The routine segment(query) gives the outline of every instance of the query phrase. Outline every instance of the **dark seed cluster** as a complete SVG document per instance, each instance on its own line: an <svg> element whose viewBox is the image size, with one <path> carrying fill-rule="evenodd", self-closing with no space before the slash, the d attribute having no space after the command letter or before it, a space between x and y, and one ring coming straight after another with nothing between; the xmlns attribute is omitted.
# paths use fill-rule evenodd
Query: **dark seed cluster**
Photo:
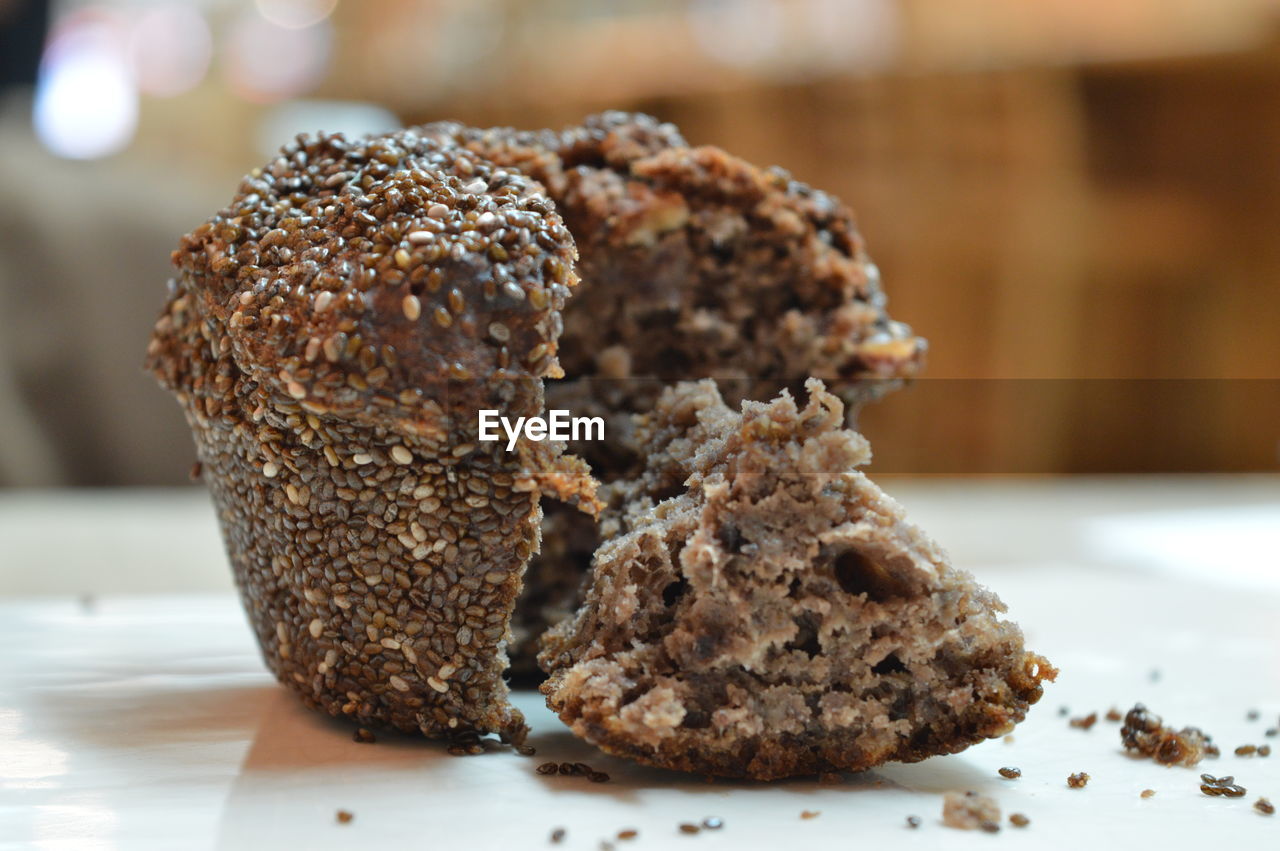
<svg viewBox="0 0 1280 851"><path fill-rule="evenodd" d="M1221 796L1235 798L1243 797L1247 793L1247 789L1236 784L1234 776L1215 777L1208 774L1200 774L1201 782L1200 791L1207 796L1216 797Z"/></svg>
<svg viewBox="0 0 1280 851"><path fill-rule="evenodd" d="M586 777L590 782L600 783L609 781L610 777L607 773L595 770L586 763L578 762L546 762L538 765L535 770L537 774L547 776L553 775L566 776L579 776Z"/></svg>
<svg viewBox="0 0 1280 851"><path fill-rule="evenodd" d="M1125 748L1150 757L1163 764L1193 766L1209 753L1211 738L1198 728L1187 727L1178 732L1163 725L1162 719L1148 710L1143 704L1138 703L1127 713L1119 735Z"/></svg>

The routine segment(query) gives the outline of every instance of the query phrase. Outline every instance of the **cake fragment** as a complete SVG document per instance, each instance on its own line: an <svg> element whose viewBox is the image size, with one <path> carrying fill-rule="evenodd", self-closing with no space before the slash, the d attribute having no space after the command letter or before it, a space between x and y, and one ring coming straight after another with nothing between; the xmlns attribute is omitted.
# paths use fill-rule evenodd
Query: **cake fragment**
<svg viewBox="0 0 1280 851"><path fill-rule="evenodd" d="M637 437L646 464L637 476L603 488L608 502L585 603L573 617L548 633L539 660L550 677L542 687L549 705L576 734L608 752L657 766L714 775L763 779L869 768L890 760L915 761L1009 733L1057 672L1044 658L1025 650L1018 626L998 618L1005 606L968 574L950 565L939 547L906 521L901 508L855 468L870 460L863 437L844 428L843 404L816 379L808 381L809 403L800 409L786 392L770 403L745 402L740 413L726 406L712 381L680 383L663 394L652 414L638 418Z"/></svg>

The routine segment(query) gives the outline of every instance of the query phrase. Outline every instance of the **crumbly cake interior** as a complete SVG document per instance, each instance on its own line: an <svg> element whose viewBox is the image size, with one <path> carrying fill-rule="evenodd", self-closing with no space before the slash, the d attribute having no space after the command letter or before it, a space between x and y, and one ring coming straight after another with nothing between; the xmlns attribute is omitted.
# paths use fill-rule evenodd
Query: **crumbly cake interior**
<svg viewBox="0 0 1280 851"><path fill-rule="evenodd" d="M785 387L799 392L806 377L819 377L853 409L913 376L922 364L926 343L887 314L879 277L847 205L775 168L762 169L717 147L689 145L676 128L644 115L608 111L560 132L469 128L453 123L430 124L423 131L535 178L546 188L580 252L576 270L585 282L566 305L559 354L566 378L547 383L547 406L605 418L607 441L571 443L570 450L587 460L597 480L609 482L634 472L639 461L632 433L632 415L650 410L663 388L679 380L715 378L728 402L770 398ZM520 681L537 681L533 658L536 636L573 610L599 536L593 522L572 509L549 502L544 507L543 552L532 560L514 623L513 672Z"/></svg>
<svg viewBox="0 0 1280 851"><path fill-rule="evenodd" d="M799 409L787 392L770 403L745 402L740 413L726 406L712 381L679 384L663 394L652 414L640 417L636 436L646 462L637 477L605 487L609 501L585 603L574 616L547 633L539 660L551 677L543 686L549 704L576 733L606 751L657 766L715 775L769 779L808 773L864 769L890 760L915 761L1007 733L1042 694L1041 682L1057 673L1044 659L1025 650L1019 627L998 617L1005 607L905 519L899 506L856 469L870 459L867 442L844 426L843 404L817 380L810 380L808 404Z"/></svg>

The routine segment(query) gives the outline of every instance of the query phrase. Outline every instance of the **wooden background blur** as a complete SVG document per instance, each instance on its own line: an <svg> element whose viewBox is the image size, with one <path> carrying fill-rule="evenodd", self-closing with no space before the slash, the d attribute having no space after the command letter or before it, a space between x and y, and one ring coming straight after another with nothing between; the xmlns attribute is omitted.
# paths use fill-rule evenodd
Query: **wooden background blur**
<svg viewBox="0 0 1280 851"><path fill-rule="evenodd" d="M561 126L601 108L639 109L676 123L693 143L717 144L760 164L777 164L852 204L883 275L892 313L931 340L927 377L867 411L862 420L882 469L894 472L1083 472L1275 470L1280 464L1280 22L1275 2L1111 2L827 3L840 25L878 25L866 9L892 10L892 51L876 54L853 29L821 40L795 31L800 2L780 1L788 34L766 59L707 56L704 34L677 3L629 2L607 15L584 3L487 2L471 6L386 0L338 6L335 65L318 95L386 104L408 123L453 118L481 125ZM203 171L234 175L256 159L225 132L207 142ZM148 119L181 164L189 149L174 138L209 130L171 105ZM488 22L502 24L482 51L441 54L446 36L467 45ZM186 468L146 462L130 480L168 480ZM160 300L162 276L138 289L147 321ZM248 125L253 111L224 105L222 128ZM166 399L162 406L180 441L181 420ZM139 355L146 331L140 326L129 353Z"/></svg>

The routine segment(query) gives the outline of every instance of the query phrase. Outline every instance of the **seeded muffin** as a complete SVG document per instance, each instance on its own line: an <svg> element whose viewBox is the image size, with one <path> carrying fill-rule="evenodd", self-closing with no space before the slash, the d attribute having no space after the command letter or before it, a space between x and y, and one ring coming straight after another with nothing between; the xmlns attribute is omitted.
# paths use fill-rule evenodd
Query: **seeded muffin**
<svg viewBox="0 0 1280 851"><path fill-rule="evenodd" d="M509 621L526 563L538 547L542 492L594 511L594 483L583 464L546 443L523 443L511 454L500 443L477 443L477 408L494 408L511 417L539 414L543 407L542 378L561 374L556 354L564 303L575 283L573 240L536 182L420 134L408 131L349 143L341 136L300 137L271 162L246 177L230 205L183 239L173 258L179 270L148 351L148 365L184 406L244 604L270 670L309 704L334 715L457 740L470 747L480 734L493 733L519 744L527 729L502 680Z"/></svg>
<svg viewBox="0 0 1280 851"><path fill-rule="evenodd" d="M849 208L831 196L796 181L781 169L761 169L714 146L690 146L674 126L640 114L605 112L561 132L468 128L451 122L426 126L422 131L528 174L546 186L581 253L577 268L585 283L566 307L560 354L567 378L548 384L548 406L607 419L606 442L572 444L572 450L588 460L597 479L608 482L633 472L639 461L631 434L632 414L649 411L663 388L679 380L715 378L728 403L770 398L785 387L797 392L807 377L818 377L847 402L849 412L917 373L922 364L926 343L887 315L877 267L870 262ZM578 591L599 538L590 518L550 503L544 518L544 552L533 561L516 622L515 672L528 680L533 671L533 641L542 630L566 616L580 601Z"/></svg>
<svg viewBox="0 0 1280 851"><path fill-rule="evenodd" d="M615 484L583 607L547 634L539 661L550 677L542 688L552 709L580 736L606 751L657 766L712 775L761 779L869 768L891 760L916 761L1007 733L1042 695L1041 681L1057 674L1044 659L1025 650L1018 626L998 618L1005 606L966 573L950 565L938 547L904 519L902 509L855 468L870 459L866 440L844 427L843 404L817 380L810 380L808 405L799 410L787 393L770 403L744 402L741 414L725 406L713 382L682 383L664 393L653 413L639 418L637 440L646 462L637 477Z"/></svg>

